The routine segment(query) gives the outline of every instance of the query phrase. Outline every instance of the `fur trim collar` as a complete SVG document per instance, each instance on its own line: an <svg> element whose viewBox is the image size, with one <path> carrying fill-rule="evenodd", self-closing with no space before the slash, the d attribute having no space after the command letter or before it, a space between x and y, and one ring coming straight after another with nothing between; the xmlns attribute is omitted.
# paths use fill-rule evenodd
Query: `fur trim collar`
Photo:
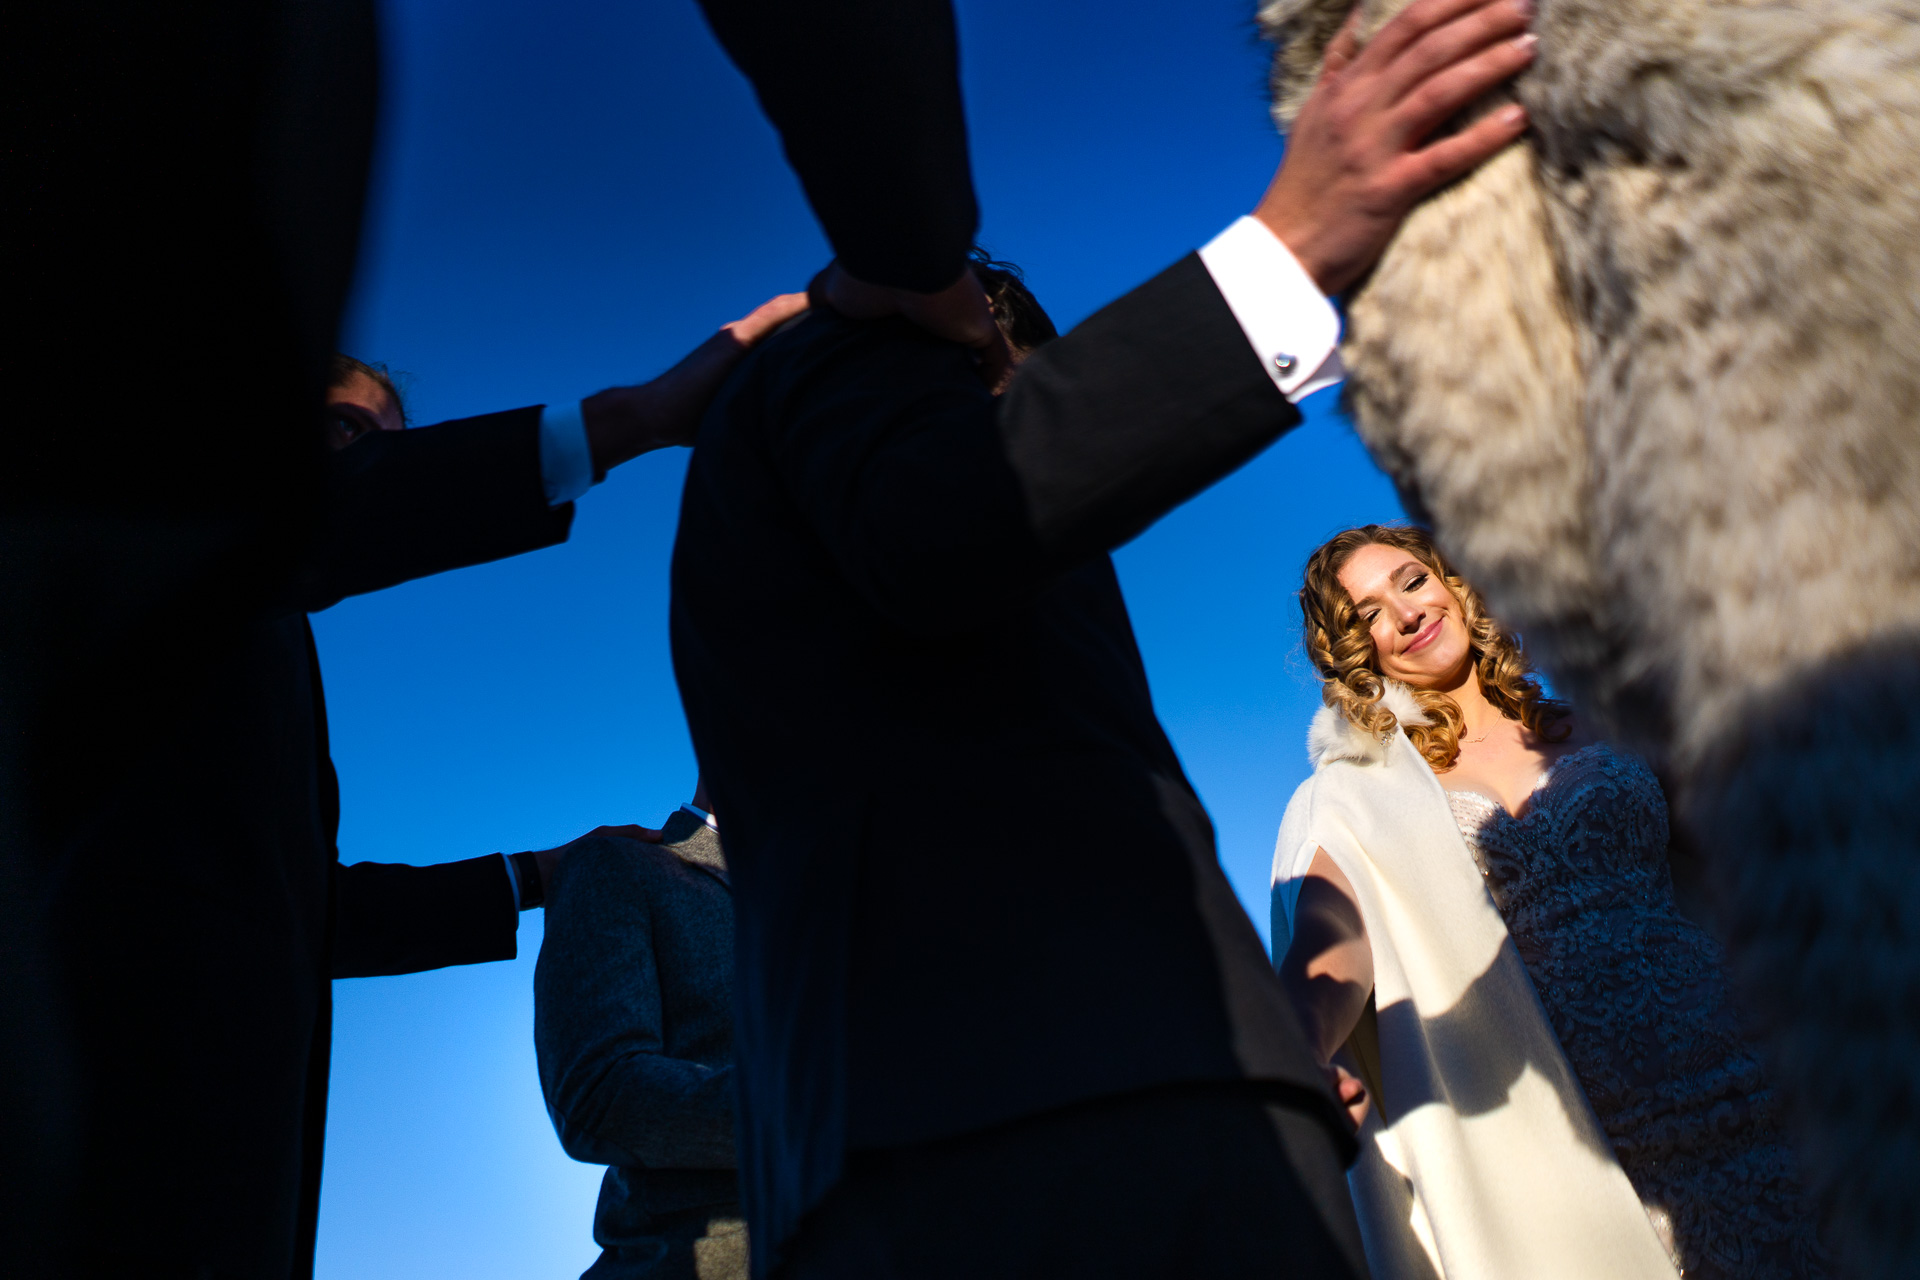
<svg viewBox="0 0 1920 1280"><path fill-rule="evenodd" d="M1378 738L1364 731L1331 707L1323 707L1314 717L1308 735L1308 753L1314 768L1318 769L1335 760L1349 760L1364 764L1385 763L1389 739ZM1430 718L1421 710L1410 689L1401 683L1387 680L1380 702L1396 716L1400 726L1430 724Z"/></svg>

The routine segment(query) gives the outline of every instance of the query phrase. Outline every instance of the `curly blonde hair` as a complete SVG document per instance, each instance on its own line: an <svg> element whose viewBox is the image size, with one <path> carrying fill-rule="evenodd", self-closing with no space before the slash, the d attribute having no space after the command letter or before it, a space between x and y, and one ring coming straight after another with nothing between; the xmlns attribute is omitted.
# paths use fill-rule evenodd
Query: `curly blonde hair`
<svg viewBox="0 0 1920 1280"><path fill-rule="evenodd" d="M1571 731L1568 706L1543 694L1518 638L1493 620L1477 590L1452 571L1430 534L1418 527L1370 524L1342 532L1316 549L1308 559L1299 599L1303 615L1305 651L1323 679L1323 702L1361 729L1384 738L1395 729L1396 716L1380 702L1385 689L1370 631L1337 575L1356 551L1369 544L1398 548L1424 564L1445 583L1462 606L1471 655L1482 694L1501 712L1547 741L1562 741ZM1412 744L1437 772L1451 768L1458 758L1464 718L1454 698L1436 690L1410 690L1431 723L1405 726Z"/></svg>

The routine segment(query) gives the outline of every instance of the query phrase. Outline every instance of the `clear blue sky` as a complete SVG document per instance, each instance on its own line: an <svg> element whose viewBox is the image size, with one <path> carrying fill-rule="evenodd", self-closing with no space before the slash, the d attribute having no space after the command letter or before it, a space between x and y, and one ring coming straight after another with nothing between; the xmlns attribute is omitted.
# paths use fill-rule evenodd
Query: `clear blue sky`
<svg viewBox="0 0 1920 1280"><path fill-rule="evenodd" d="M801 288L827 252L748 90L706 34L693 2L536 4L521 0L385 0L388 86L379 177L348 350L404 371L415 423L568 398L652 375L712 330L773 293ZM562 842L602 822L657 823L690 792L695 770L668 662L666 573L684 454L639 459L582 500L568 545L349 601L316 618L343 790L345 859L425 863ZM985 245L1019 263L1063 329L1208 238L1257 199L1282 151L1267 119L1251 0L959 0L965 75ZM339 982L320 1256L325 1280L525 1280L576 1276L596 1256L589 1229L600 1170L568 1161L553 1138L538 1091L531 1041L531 978L542 930L537 911L522 917L519 961L405 977ZM1322 394L1301 429L1116 555L1162 717L1218 827L1223 863L1264 934L1267 866L1285 800L1306 772L1303 738L1318 692L1299 653L1293 591L1310 547L1343 525L1400 514L1394 496Z"/></svg>

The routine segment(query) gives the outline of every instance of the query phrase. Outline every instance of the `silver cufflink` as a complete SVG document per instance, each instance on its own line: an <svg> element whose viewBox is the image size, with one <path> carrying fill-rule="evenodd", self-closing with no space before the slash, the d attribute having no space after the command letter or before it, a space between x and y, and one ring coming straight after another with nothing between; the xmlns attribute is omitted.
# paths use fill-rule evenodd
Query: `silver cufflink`
<svg viewBox="0 0 1920 1280"><path fill-rule="evenodd" d="M1281 353L1273 356L1273 365L1278 372L1283 375L1290 374L1295 368L1298 362L1293 355Z"/></svg>

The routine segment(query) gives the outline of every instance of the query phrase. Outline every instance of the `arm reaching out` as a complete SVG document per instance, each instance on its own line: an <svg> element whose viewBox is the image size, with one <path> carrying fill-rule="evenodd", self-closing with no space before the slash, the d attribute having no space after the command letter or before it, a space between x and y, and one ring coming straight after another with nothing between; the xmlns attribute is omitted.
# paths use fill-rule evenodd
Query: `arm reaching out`
<svg viewBox="0 0 1920 1280"><path fill-rule="evenodd" d="M1296 1009L1313 1051L1328 1068L1334 1090L1357 1127L1368 1107L1364 1088L1351 1072L1333 1061L1357 1025L1374 984L1372 956L1364 921L1349 881L1324 850L1317 850L1295 903L1293 936L1277 972Z"/></svg>
<svg viewBox="0 0 1920 1280"><path fill-rule="evenodd" d="M727 324L671 368L647 383L604 390L580 402L595 476L646 452L675 445L691 445L705 408L746 353L782 325L808 308L806 294L779 294L739 320Z"/></svg>
<svg viewBox="0 0 1920 1280"><path fill-rule="evenodd" d="M1526 32L1532 0L1417 0L1362 48L1352 19L1329 49L1322 77L1295 122L1285 160L1254 214L1290 249L1324 294L1346 290L1371 267L1414 205L1438 187L1470 171L1518 137L1525 128L1525 112L1516 103L1503 106L1456 134L1431 140L1444 123L1526 67L1533 59L1533 37ZM855 319L895 314L975 352L984 382L998 389L1011 373L1011 361L978 284L969 271L943 289L927 293L864 281L843 261L831 268L819 286L828 304Z"/></svg>

